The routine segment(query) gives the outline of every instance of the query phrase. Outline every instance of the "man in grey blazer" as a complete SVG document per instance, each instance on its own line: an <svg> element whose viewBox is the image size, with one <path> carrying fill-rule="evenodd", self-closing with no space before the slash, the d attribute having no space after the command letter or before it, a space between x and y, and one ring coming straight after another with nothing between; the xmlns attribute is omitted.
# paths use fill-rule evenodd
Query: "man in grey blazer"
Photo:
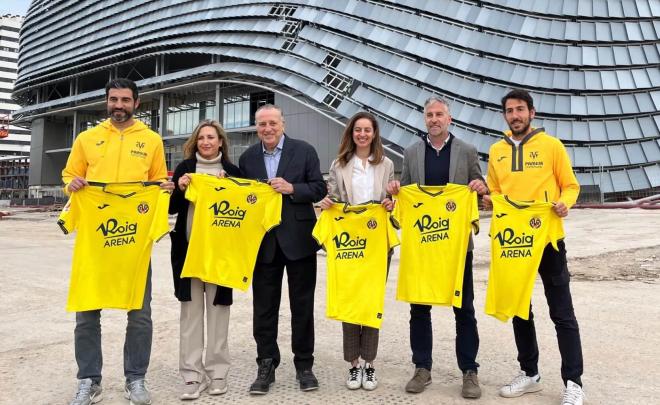
<svg viewBox="0 0 660 405"><path fill-rule="evenodd" d="M454 137L449 131L451 117L447 100L434 96L425 101L424 116L428 132L425 138L407 148L404 152L403 169L400 181L392 181L388 186L388 193L397 194L400 186L416 183L426 185L442 185L450 183L467 185L481 195L487 194L488 190L483 178L479 164L476 148ZM456 354L459 367L463 374L462 396L466 398L478 398L482 395L477 376L477 369L479 365L476 361L479 343L477 325L473 303L472 251L474 242L470 236L464 272L462 308L453 308L456 322ZM414 375L406 386L406 392L421 393L431 381L432 349L433 344L430 305L411 304L410 337L412 360L416 367Z"/></svg>

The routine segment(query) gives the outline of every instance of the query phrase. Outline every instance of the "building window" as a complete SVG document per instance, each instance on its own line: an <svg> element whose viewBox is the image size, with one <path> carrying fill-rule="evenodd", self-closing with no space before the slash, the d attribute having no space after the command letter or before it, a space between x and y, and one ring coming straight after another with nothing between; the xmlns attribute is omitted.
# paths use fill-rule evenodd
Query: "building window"
<svg viewBox="0 0 660 405"><path fill-rule="evenodd" d="M223 128L230 129L246 127L250 125L250 95L239 95L225 98L224 101Z"/></svg>
<svg viewBox="0 0 660 405"><path fill-rule="evenodd" d="M333 52L329 52L322 63L326 66L333 68L335 68L338 66L342 59L339 55Z"/></svg>
<svg viewBox="0 0 660 405"><path fill-rule="evenodd" d="M282 30L282 33L289 36L296 36L301 27L301 23L296 21L290 21L285 24L285 25Z"/></svg>
<svg viewBox="0 0 660 405"><path fill-rule="evenodd" d="M295 12L297 8L297 6L287 5L274 5L269 12L269 15L272 16L284 17L288 17L292 16Z"/></svg>
<svg viewBox="0 0 660 405"><path fill-rule="evenodd" d="M333 89L338 91L344 94L350 86L352 80L344 76L334 72L329 72L324 79L323 82Z"/></svg>
<svg viewBox="0 0 660 405"><path fill-rule="evenodd" d="M286 39L280 48L285 51L290 51L294 49L297 43L296 41L291 39Z"/></svg>
<svg viewBox="0 0 660 405"><path fill-rule="evenodd" d="M331 91L326 96L323 101L323 103L335 109L340 105L343 100L343 97L339 94L333 91Z"/></svg>

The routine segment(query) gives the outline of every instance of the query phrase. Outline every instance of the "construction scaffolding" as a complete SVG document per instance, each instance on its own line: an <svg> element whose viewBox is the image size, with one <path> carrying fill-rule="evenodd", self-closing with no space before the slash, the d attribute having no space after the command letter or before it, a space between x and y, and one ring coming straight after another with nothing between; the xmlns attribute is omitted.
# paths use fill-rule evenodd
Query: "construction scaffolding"
<svg viewBox="0 0 660 405"><path fill-rule="evenodd" d="M28 197L29 164L30 160L28 156L9 156L7 157L0 157L0 200L5 200L24 199Z"/></svg>

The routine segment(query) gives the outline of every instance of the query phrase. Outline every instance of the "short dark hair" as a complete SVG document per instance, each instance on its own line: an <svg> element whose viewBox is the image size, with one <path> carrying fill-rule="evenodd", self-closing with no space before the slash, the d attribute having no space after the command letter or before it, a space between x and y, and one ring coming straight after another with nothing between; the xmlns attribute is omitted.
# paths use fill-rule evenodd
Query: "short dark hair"
<svg viewBox="0 0 660 405"><path fill-rule="evenodd" d="M137 100L139 96L137 85L132 80L125 78L115 78L117 79L112 79L106 84L105 89L106 99L108 98L110 89L130 89L132 92L134 100Z"/></svg>
<svg viewBox="0 0 660 405"><path fill-rule="evenodd" d="M510 99L515 99L525 101L529 110L534 110L533 100L530 94L526 90L520 89L514 89L508 93L503 97L501 101L503 112L507 111L506 110L506 102Z"/></svg>

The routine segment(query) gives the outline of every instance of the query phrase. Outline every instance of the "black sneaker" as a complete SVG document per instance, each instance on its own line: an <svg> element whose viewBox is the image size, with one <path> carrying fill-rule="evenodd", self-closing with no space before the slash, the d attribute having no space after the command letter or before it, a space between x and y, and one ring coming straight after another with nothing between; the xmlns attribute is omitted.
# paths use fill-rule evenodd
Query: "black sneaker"
<svg viewBox="0 0 660 405"><path fill-rule="evenodd" d="M311 369L306 370L298 371L296 373L296 378L299 382L301 391L310 391L315 390L319 388L319 384L317 379Z"/></svg>
<svg viewBox="0 0 660 405"><path fill-rule="evenodd" d="M250 394L257 395L263 395L268 393L271 384L273 384L275 380L275 367L273 363L273 359L265 359L258 361L258 371L256 380L251 385L249 390Z"/></svg>

